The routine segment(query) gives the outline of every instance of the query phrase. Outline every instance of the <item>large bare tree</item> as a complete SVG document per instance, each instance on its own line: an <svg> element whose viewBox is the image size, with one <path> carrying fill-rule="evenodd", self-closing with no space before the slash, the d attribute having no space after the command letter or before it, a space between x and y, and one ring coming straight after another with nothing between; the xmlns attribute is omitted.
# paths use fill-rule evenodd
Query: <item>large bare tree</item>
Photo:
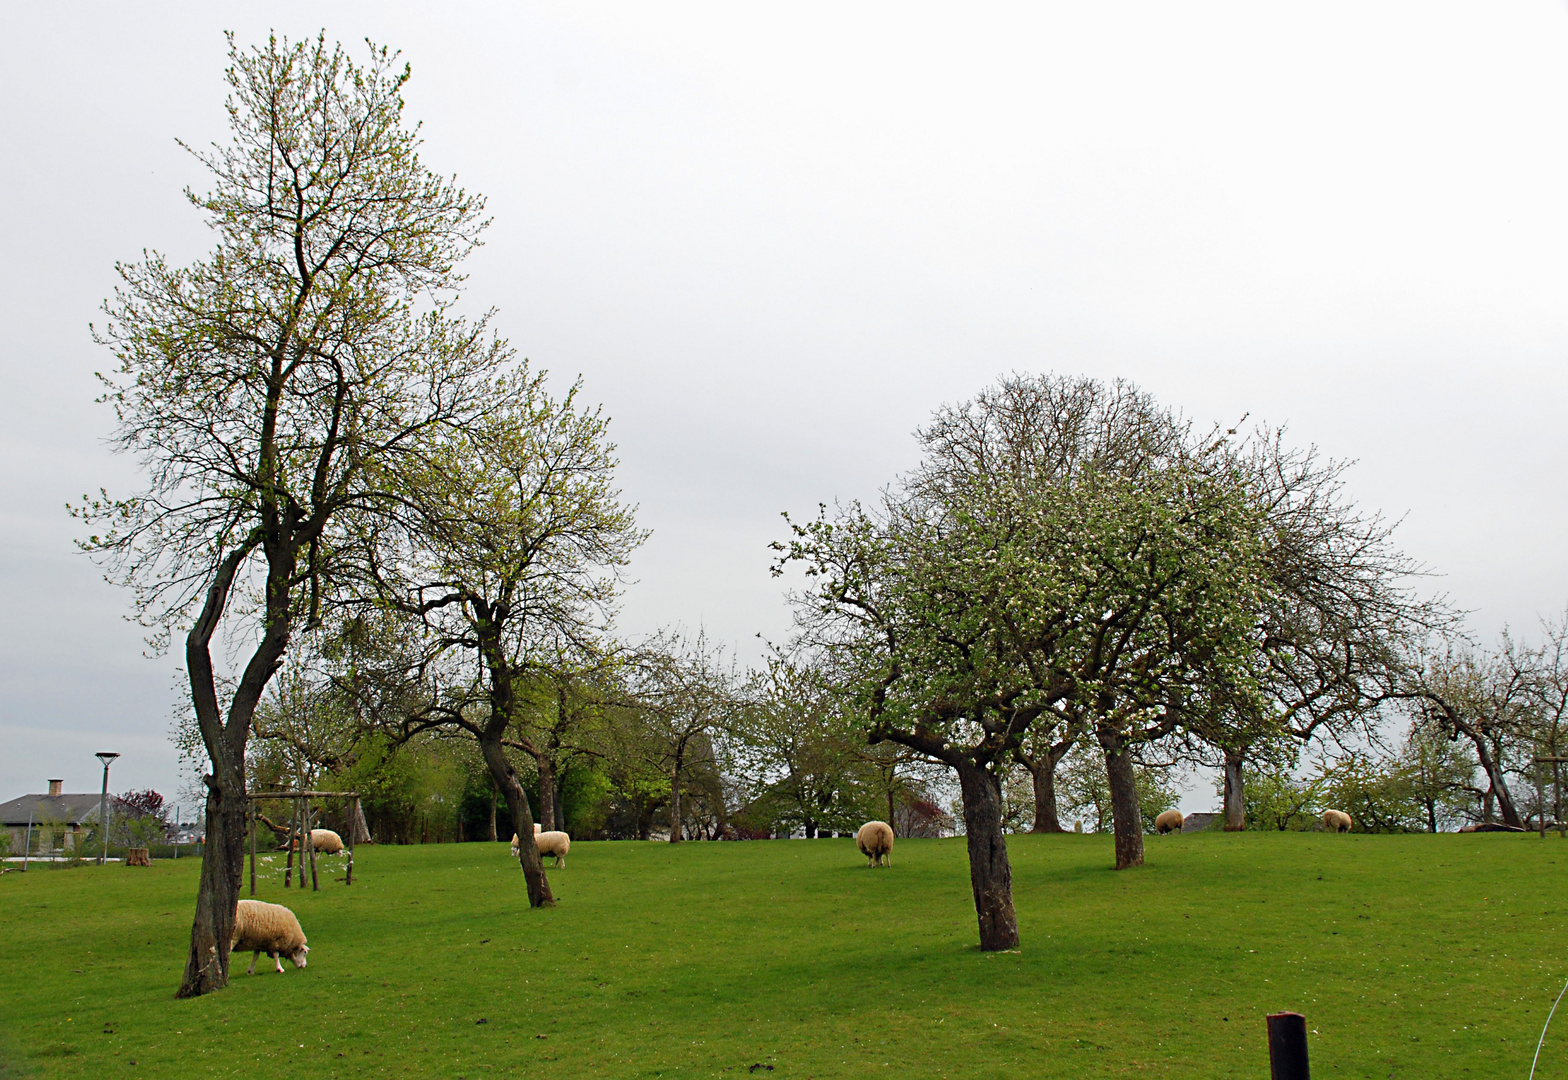
<svg viewBox="0 0 1568 1080"><path fill-rule="evenodd" d="M735 671L724 664L723 649L711 643L702 629L695 635L673 630L660 633L640 647L626 667L628 697L623 710L635 716L641 736L627 742L640 749L648 764L659 771L668 782L667 806L670 844L682 841L686 816L682 800L692 775L703 767L711 773L717 766L713 736L728 723L739 706Z"/></svg>
<svg viewBox="0 0 1568 1080"><path fill-rule="evenodd" d="M442 727L474 737L519 833L519 857L532 907L554 903L533 839L534 816L508 745L539 755L527 739L530 684L558 669L564 651L593 656L609 626L619 586L619 570L644 536L614 485L614 446L608 441L606 417L579 405L576 386L558 400L546 391L543 374L518 373L482 424L421 445L419 453L392 463L386 485L402 494L399 513L370 520L354 549L360 584L379 606L414 619L435 649L459 652L471 659L474 698L437 704L427 714L404 724L403 737Z"/></svg>
<svg viewBox="0 0 1568 1080"><path fill-rule="evenodd" d="M300 620L313 620L338 586L339 523L349 511L371 514L386 501L375 468L440 430L460 429L482 411L506 354L484 328L449 316L461 279L455 266L479 241L482 201L429 171L419 158L417 132L402 119L402 91L410 72L390 51L373 47L363 65L323 39L240 48L230 37L229 142L193 153L210 175L211 191L187 193L217 238L212 255L178 268L156 253L117 268L122 281L95 335L119 360L105 380L118 423L113 444L139 461L148 483L138 495L89 499L73 510L95 530L82 547L106 561L111 578L134 588L139 616L163 635L186 626L185 659L194 711L208 759L205 858L180 996L200 995L227 984L229 934L239 891L246 797L245 752L254 711ZM244 652L233 681L222 678L211 654L215 637Z"/></svg>
<svg viewBox="0 0 1568 1080"><path fill-rule="evenodd" d="M1516 644L1505 631L1497 650L1479 650L1457 640L1423 658L1413 676L1410 694L1429 722L1451 738L1469 741L1488 786L1483 793L1483 819L1490 822L1494 805L1504 824L1516 828L1524 827L1506 778L1512 756L1528 756L1540 704L1535 653Z"/></svg>
<svg viewBox="0 0 1568 1080"><path fill-rule="evenodd" d="M1265 582L1256 616L1257 661L1252 670L1260 692L1238 697L1217 686L1207 709L1195 711L1187 727L1221 753L1225 828L1234 831L1245 827L1245 764L1281 758L1281 737L1303 741L1322 736L1341 738L1376 725L1379 706L1402 692L1411 645L1453 623L1443 599L1423 596L1415 588L1426 572L1393 543L1393 524L1354 505L1345 488L1346 462L1322 458L1314 447L1289 447L1281 429L1261 427L1230 454L1230 466L1242 477L1259 520L1264 547Z"/></svg>

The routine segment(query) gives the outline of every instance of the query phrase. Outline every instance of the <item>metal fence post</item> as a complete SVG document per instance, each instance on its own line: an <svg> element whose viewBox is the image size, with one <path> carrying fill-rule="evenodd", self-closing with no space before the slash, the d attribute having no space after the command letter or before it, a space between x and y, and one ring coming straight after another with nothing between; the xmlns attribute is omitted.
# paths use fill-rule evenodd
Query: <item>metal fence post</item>
<svg viewBox="0 0 1568 1080"><path fill-rule="evenodd" d="M1271 1072L1271 1080L1309 1080L1309 1072L1305 1020L1302 1014L1290 1012L1267 1015L1267 1025Z"/></svg>

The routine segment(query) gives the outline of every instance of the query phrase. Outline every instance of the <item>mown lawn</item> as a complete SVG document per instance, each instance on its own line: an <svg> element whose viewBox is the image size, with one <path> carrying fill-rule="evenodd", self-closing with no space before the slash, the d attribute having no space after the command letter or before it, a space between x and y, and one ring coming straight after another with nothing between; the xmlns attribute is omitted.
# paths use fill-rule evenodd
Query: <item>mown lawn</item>
<svg viewBox="0 0 1568 1080"><path fill-rule="evenodd" d="M39 869L0 877L0 1077L194 1076L689 1077L705 1076L1266 1077L1265 1013L1287 1008L1307 1014L1315 1077L1525 1077L1544 1015L1568 974L1568 842L1506 835L1380 837L1251 833L1151 837L1143 870L1113 873L1109 837L1011 837L1022 951L991 956L977 952L963 841L899 841L891 869L868 871L848 840L699 844L580 843L551 878L560 906L529 912L518 870L501 843L361 849L352 889L324 877L320 893L284 891L275 872L258 894L296 909L313 945L308 969L244 976L245 955L229 990L192 1002L172 999L184 959L198 864L192 859L135 868ZM1568 1014L1547 1041L1538 1078L1568 1078Z"/></svg>

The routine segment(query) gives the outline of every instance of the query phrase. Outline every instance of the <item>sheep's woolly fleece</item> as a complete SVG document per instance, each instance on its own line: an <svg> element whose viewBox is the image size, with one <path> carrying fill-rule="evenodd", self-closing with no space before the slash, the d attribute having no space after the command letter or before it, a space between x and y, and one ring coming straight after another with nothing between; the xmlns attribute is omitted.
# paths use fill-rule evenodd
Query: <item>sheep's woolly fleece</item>
<svg viewBox="0 0 1568 1080"><path fill-rule="evenodd" d="M312 845L315 851L330 854L338 854L344 851L345 846L339 834L332 830L326 829L312 829L310 834Z"/></svg>
<svg viewBox="0 0 1568 1080"><path fill-rule="evenodd" d="M557 867L564 867L564 860L569 851L570 845L569 835L563 831L543 831L536 834L535 841L541 858L554 855Z"/></svg>
<svg viewBox="0 0 1568 1080"><path fill-rule="evenodd" d="M889 856L894 843L895 834L888 824L877 820L866 822L856 833L857 848L870 860L869 866L890 865Z"/></svg>
<svg viewBox="0 0 1568 1080"><path fill-rule="evenodd" d="M1178 810L1173 809L1160 813L1155 820L1155 825L1158 833L1163 834L1171 832L1180 831L1184 822L1184 817Z"/></svg>
<svg viewBox="0 0 1568 1080"><path fill-rule="evenodd" d="M1332 809L1324 811L1322 818L1323 825L1327 830L1341 833L1350 831L1353 826L1353 820L1349 815L1341 811Z"/></svg>
<svg viewBox="0 0 1568 1080"><path fill-rule="evenodd" d="M278 974L284 972L279 955L288 956L297 968L306 968L306 955L309 951L304 932L295 914L285 906L243 898L238 904L230 948L232 952L254 951L253 959L247 973L253 975L256 961L264 951L274 960Z"/></svg>

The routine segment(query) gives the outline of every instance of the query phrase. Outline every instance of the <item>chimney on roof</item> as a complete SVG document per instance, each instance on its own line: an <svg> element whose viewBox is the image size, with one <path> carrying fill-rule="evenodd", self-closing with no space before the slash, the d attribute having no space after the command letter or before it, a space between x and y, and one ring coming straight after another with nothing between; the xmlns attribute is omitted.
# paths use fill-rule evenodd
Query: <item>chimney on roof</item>
<svg viewBox="0 0 1568 1080"><path fill-rule="evenodd" d="M62 794L63 779L48 779L48 796L58 796Z"/></svg>

